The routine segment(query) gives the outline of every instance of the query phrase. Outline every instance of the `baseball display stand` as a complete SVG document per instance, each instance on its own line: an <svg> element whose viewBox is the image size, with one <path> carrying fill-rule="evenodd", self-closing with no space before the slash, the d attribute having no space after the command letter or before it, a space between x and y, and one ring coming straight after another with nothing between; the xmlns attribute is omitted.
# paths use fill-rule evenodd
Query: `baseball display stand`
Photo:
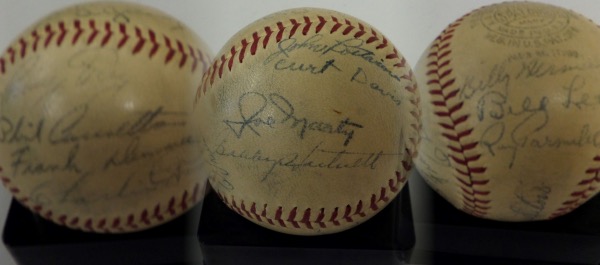
<svg viewBox="0 0 600 265"><path fill-rule="evenodd" d="M416 242L420 242L413 251L410 264L510 264L518 265L545 264L597 264L600 260L600 215L597 210L600 206L600 198L596 197L569 214L552 220L529 222L503 222L478 218L458 210L428 186L418 172L413 172L409 182L413 201L428 209L420 213L415 210L413 215L415 230L424 232L417 234Z"/></svg>
<svg viewBox="0 0 600 265"><path fill-rule="evenodd" d="M329 264L387 264L391 265L409 263L415 240L409 190L406 186L401 193L377 215L365 222L351 229L339 233L317 236L304 236L290 235L274 231L257 225L247 220L229 209L218 197L216 193L210 191L205 199L198 230L198 237L205 265L262 264L305 264L309 263L314 265Z"/></svg>
<svg viewBox="0 0 600 265"><path fill-rule="evenodd" d="M177 218L163 225L133 233L105 234L91 233L70 229L52 222L33 213L13 199L3 232L3 242L17 263L21 265L45 265L49 264L76 265L84 264L93 265L101 265L112 264L116 265L145 264L202 264L199 245L195 235L202 206L201 203Z"/></svg>

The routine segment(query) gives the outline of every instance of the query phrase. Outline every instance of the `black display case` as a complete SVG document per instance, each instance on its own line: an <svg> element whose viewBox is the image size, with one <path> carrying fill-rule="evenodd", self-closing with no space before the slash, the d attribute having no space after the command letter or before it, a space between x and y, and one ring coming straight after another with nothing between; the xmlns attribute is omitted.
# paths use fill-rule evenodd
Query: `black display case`
<svg viewBox="0 0 600 265"><path fill-rule="evenodd" d="M53 264L201 264L210 265L249 264L374 264L378 265L411 264L578 264L586 265L600 264L600 197L595 197L570 214L548 221L526 222L501 222L482 219L468 215L456 209L430 188L414 170L408 184L396 198L378 214L359 226L339 233L319 236L295 236L272 231L250 222L225 206L214 192L209 191L203 202L197 205L187 213L170 222L148 230L125 234L92 234L62 227L37 216L15 201L11 203L3 233L4 243L17 262L22 265Z"/></svg>
<svg viewBox="0 0 600 265"><path fill-rule="evenodd" d="M409 185L413 194L413 208L421 207L422 211L415 211L414 217L418 243L412 262L416 264L516 264L600 264L600 197L595 197L569 214L552 220L529 222L504 222L481 219L467 214L457 209L445 200L427 185L417 172L413 172L409 181Z"/></svg>
<svg viewBox="0 0 600 265"><path fill-rule="evenodd" d="M13 199L8 213L3 233L3 241L17 263L23 265L115 265L150 264L154 265L201 264L201 255L198 242L196 238L197 226L202 208L201 202L186 213L171 221L159 226L138 232L119 234L97 234L79 231L60 226L44 219L34 214Z"/></svg>
<svg viewBox="0 0 600 265"><path fill-rule="evenodd" d="M209 193L205 200L198 231L198 236L205 261L205 265L259 264L263 265L278 264L304 264L318 265L325 264L404 264L410 259L410 254L415 242L409 188L405 187L397 197L393 200L379 213L367 221L351 229L339 233L315 236L300 236L284 234L266 229L247 220L228 208L218 197L215 193Z"/></svg>

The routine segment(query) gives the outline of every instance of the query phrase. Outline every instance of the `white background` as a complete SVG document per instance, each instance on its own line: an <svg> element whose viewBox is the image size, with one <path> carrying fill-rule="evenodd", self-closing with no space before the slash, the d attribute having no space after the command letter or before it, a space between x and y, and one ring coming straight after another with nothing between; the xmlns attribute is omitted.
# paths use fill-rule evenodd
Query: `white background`
<svg viewBox="0 0 600 265"><path fill-rule="evenodd" d="M135 1L158 8L182 21L196 32L209 46L215 55L223 44L235 33L246 25L259 18L274 12L293 7L319 7L332 9L352 15L365 21L384 33L388 38L407 59L410 64L414 66L427 45L450 23L467 12L480 6L500 2L487 0L369 0L299 0L293 1L271 0L178 0L166 1L155 0L151 1ZM85 1L67 0L40 1L26 0L0 0L0 48L3 52L11 41L15 38L27 27L50 12L71 4ZM567 1L545 0L537 1L557 5L574 10L600 23L600 0L573 0ZM3 229L11 197L5 189L0 188L0 229ZM15 264L10 255L0 243L0 265L11 265ZM412 209L419 210L418 202L412 202L416 204Z"/></svg>

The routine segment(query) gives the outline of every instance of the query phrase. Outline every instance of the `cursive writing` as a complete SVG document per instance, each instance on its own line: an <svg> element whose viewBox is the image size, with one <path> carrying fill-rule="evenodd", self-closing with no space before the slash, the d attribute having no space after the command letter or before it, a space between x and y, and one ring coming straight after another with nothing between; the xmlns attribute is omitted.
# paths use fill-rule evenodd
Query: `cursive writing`
<svg viewBox="0 0 600 265"><path fill-rule="evenodd" d="M77 144L72 146L63 162L50 162L44 159L43 155L38 154L28 145L18 149L11 153L12 160L10 164L13 173L13 177L31 175L37 175L60 172L65 173L71 172L76 173L80 173L83 171L76 161L79 153L79 145Z"/></svg>
<svg viewBox="0 0 600 265"><path fill-rule="evenodd" d="M516 75L515 74L516 79L538 78L542 78L550 76L554 76L568 73L573 72L579 72L588 70L592 70L600 68L600 63L594 62L585 62L578 64L556 64L547 62L537 59L533 59L523 62L522 62L521 66Z"/></svg>
<svg viewBox="0 0 600 265"><path fill-rule="evenodd" d="M377 168L378 163L383 156L398 156L402 154L390 154L382 151L368 152L353 152L345 150L328 150L321 147L323 143L319 143L314 146L307 152L302 152L292 151L281 154L276 154L268 153L261 148L251 149L238 148L234 147L225 140L224 140L213 146L207 146L207 150L214 161L218 160L218 158L227 158L256 163L264 164L266 169L260 177L261 182L267 180L278 168L286 168L290 170L295 171L305 168L315 168L332 170L347 169L355 169L359 168L372 170Z"/></svg>
<svg viewBox="0 0 600 265"><path fill-rule="evenodd" d="M340 135L344 137L343 145L347 146L353 138L356 130L364 127L360 124L354 122L347 118L335 123L310 119L311 118L299 116L293 104L287 99L281 95L276 93L271 93L267 95L256 92L247 92L240 96L238 103L239 119L227 120L222 121L233 131L238 138L242 137L246 131L251 132L258 136L262 136L258 128L270 129L274 129L279 126L296 130L296 134L300 139L304 139L307 134L311 132L323 134Z"/></svg>
<svg viewBox="0 0 600 265"><path fill-rule="evenodd" d="M537 185L533 187L528 187L521 182L514 194L514 195L517 200L511 204L510 209L515 213L522 216L528 220L534 220L538 217L541 212L545 210L549 196L552 190L550 186L543 184Z"/></svg>
<svg viewBox="0 0 600 265"><path fill-rule="evenodd" d="M351 78L350 82L355 82L367 86L370 90L374 91L383 97L387 98L397 106L400 106L402 102L401 96L397 93L393 92L393 90L389 88L384 87L378 83L372 80L370 81L365 70L359 66L356 71Z"/></svg>
<svg viewBox="0 0 600 265"><path fill-rule="evenodd" d="M24 116L21 116L15 119L14 120L6 116L2 116L0 119L0 143L6 143L10 144L19 143L30 143L34 142L41 143L42 139L42 135L45 119L29 120Z"/></svg>
<svg viewBox="0 0 600 265"><path fill-rule="evenodd" d="M480 79L475 76L471 75L466 76L461 87L460 92L460 97L463 99L470 99L476 96L477 93L481 92L486 93L492 90L497 91L501 91L500 93L506 94L506 92L510 86L511 82L511 75L507 71L506 67L502 64L498 64L493 66L491 70L484 79Z"/></svg>
<svg viewBox="0 0 600 265"><path fill-rule="evenodd" d="M187 135L180 138L159 146L157 147L142 149L143 144L141 144L141 140L139 136L134 137L128 145L123 149L115 150L113 154L104 162L103 170L107 170L113 167L128 165L142 160L159 158L178 149L189 147L196 144L196 140L191 136Z"/></svg>
<svg viewBox="0 0 600 265"><path fill-rule="evenodd" d="M600 93L592 94L586 91L586 86L590 85L584 77L580 75L575 75L568 84L563 87L564 91L566 91L566 96L564 101L562 105L567 109L571 108L575 108L579 110L592 108L600 106Z"/></svg>
<svg viewBox="0 0 600 265"><path fill-rule="evenodd" d="M480 121L491 119L498 122L493 122L490 126L484 129L479 143L486 148L493 155L497 154L494 149L497 145L497 150L510 150L512 155L508 167L511 169L517 156L517 151L525 147L532 134L540 131L545 128L549 121L550 117L547 106L549 101L548 97L541 97L536 104L529 96L524 99L519 107L506 106L507 102L505 97L496 93L489 93L498 99L497 101L489 100L495 104L493 108L486 107L486 97L482 97L479 106L479 115ZM502 145L502 140L505 140Z"/></svg>
<svg viewBox="0 0 600 265"><path fill-rule="evenodd" d="M331 41L320 34L315 34L303 40L299 40L296 38L290 38L282 40L277 44L277 50L266 57L264 63L267 64L281 58L289 58L291 53L300 50L304 50L315 53L321 56L329 54L335 54L343 56L352 56L360 59L375 67L390 77L398 81L402 80L403 76L396 74L391 68L384 64L383 58L378 58L375 53L366 47L366 41L362 39L352 38Z"/></svg>
<svg viewBox="0 0 600 265"><path fill-rule="evenodd" d="M87 103L94 101L103 96L114 96L130 83L130 76L119 70L117 66L120 62L119 54L117 50L109 49L92 48L88 49L84 49L72 55L67 62L67 68L71 73L73 78L71 86L76 88L83 87L90 93L85 96L81 96L80 102Z"/></svg>
<svg viewBox="0 0 600 265"><path fill-rule="evenodd" d="M84 122L90 122L89 113L89 105L82 105L72 109L57 119L55 123L48 127L48 141L53 144L60 144L109 138L118 137L131 137L167 128L176 127L182 127L186 125L185 117L188 115L183 112L175 112L167 111L161 106L155 108L150 110L139 112L132 112L129 119L123 121L114 126L108 126L102 129L98 128L92 130L88 129Z"/></svg>
<svg viewBox="0 0 600 265"><path fill-rule="evenodd" d="M154 21L159 20L161 25L168 27L170 31L178 30L180 31L186 28L182 23L163 13L150 10L129 5L117 5L113 4L109 5L92 5L89 4L85 5L79 5L74 7L75 16L83 18L96 17L108 17L108 19L116 23L135 23L137 19L148 18Z"/></svg>
<svg viewBox="0 0 600 265"><path fill-rule="evenodd" d="M290 59L280 59L280 60L274 64L274 69L280 71L300 72L307 73L314 75L318 75L323 74L329 69L334 69L338 71L342 70L336 65L334 59L328 60L321 65L314 65L311 63L302 63L288 60Z"/></svg>

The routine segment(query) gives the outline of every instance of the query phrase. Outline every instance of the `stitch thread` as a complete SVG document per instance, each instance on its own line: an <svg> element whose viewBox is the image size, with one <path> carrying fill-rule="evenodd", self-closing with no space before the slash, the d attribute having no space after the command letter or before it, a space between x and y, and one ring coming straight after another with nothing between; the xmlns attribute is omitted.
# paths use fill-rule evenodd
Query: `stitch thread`
<svg viewBox="0 0 600 265"><path fill-rule="evenodd" d="M593 196L593 195L598 188L598 184L600 183L600 167L595 167L586 169L585 174L592 176L582 180L577 184L578 190L573 191L570 195L570 199L563 202L561 207L551 214L550 219L552 219L566 214L572 211L580 206ZM596 163L600 163L600 155L594 157L593 161Z"/></svg>
<svg viewBox="0 0 600 265"><path fill-rule="evenodd" d="M305 228L313 230L320 228L326 228L330 226L340 226L342 221L349 223L355 222L355 217L365 218L367 215L364 208L363 200L359 200L354 206L350 205L346 205L342 214L340 214L340 209L336 206L329 215L329 218L325 221L327 215L324 208L320 208L314 220L310 220L314 217L313 209L309 208L302 210L297 207L293 207L286 216L284 213L285 209L281 206L276 206L274 217L269 218L267 213L269 208L268 204L263 205L262 210L257 209L257 202L252 202L250 208L247 210L246 201L238 199L233 195L229 197L218 191L215 191L219 198L231 209L240 215L252 220L255 220L260 223L268 223L271 225L285 228L298 229ZM388 180L388 186L381 188L379 194L372 194L370 198L369 210L378 211L380 208L379 203L387 203L391 200L388 194L388 190L397 193L399 187L407 182L407 177L400 172L396 171L395 178ZM411 167L408 162L403 162L405 173L409 171Z"/></svg>
<svg viewBox="0 0 600 265"><path fill-rule="evenodd" d="M215 191L222 201L231 209L240 215L257 222L289 229L299 229L304 228L312 230L321 229L333 226L340 226L343 222L352 223L358 218L363 218L367 216L366 210L378 211L382 205L390 202L390 194L396 194L407 180L405 175L411 168L410 160L403 160L401 171L395 172L394 176L387 181L384 187L380 187L377 192L370 195L366 201L360 200L356 203L347 205L341 208L327 209L323 208L317 209L292 207L288 210L279 205L257 204L257 202L248 202L233 195L228 195ZM378 51L389 46L388 40L373 29L369 31L362 23L354 23L347 19L340 19L334 16L326 17L317 14L316 19L306 16L301 18L275 22L272 26L266 26L259 31L253 32L231 47L229 52L214 60L212 66L204 73L202 85L197 90L196 100L202 97L214 83L228 71L233 71L237 64L242 64L248 56L253 56L261 49L266 49L271 42L278 43L285 38L292 38L297 34L308 35L312 30L316 34L321 33L328 23L332 24L329 34L338 32L343 35L349 35L355 38L366 38L366 44L375 46ZM383 59L396 61L392 67L399 68L406 68L406 61L394 47ZM420 119L420 99L411 99L410 103L417 109L409 113L415 118L415 123L410 125L418 134L421 128ZM406 159L414 158L417 154L416 147L420 140L419 138L408 138L412 148L405 148ZM412 82L403 89L415 95L417 87L413 82L413 72L409 69L408 73L401 78Z"/></svg>
<svg viewBox="0 0 600 265"><path fill-rule="evenodd" d="M342 22L335 16L331 16L331 20L328 20L322 16L317 16L318 24L305 15L301 21L292 18L286 21L291 25L287 27L282 21L276 22L274 26L266 26L260 32L256 31L251 34L251 41L244 37L239 44L239 49L235 46L231 47L230 52L221 56L220 60L215 60L213 64L204 75L202 85L198 88L196 97L199 98L206 93L208 86L212 86L215 81L215 77L222 78L225 69L232 71L236 60L240 65L245 59L248 46L250 46L250 55L255 55L259 48L259 43L262 37L262 48L265 49L271 40L273 34L276 33L274 42L278 43L282 41L286 30L289 30L288 38L294 37L297 33L299 28L302 27L300 31L302 35L307 35L314 26L315 33L319 33L327 23L333 23L334 25L329 33L332 34L342 29L342 35L349 35L353 30L359 29L352 37L357 38L364 36L367 32L364 25L360 23L353 24L352 22L346 19ZM373 28L365 44L372 44L377 41L381 42L374 48L378 50L388 47L389 43L385 37L380 36ZM402 68L406 66L405 58L401 57L395 48L383 58L389 60L393 60L401 58L400 62L393 65L393 67ZM403 76L403 78L412 82L412 71L409 71L409 75ZM413 93L416 87L407 86L406 89Z"/></svg>
<svg viewBox="0 0 600 265"><path fill-rule="evenodd" d="M486 216L491 200L486 198L491 192L484 187L490 182L488 179L481 179L477 175L485 173L486 167L473 164L480 160L482 154L467 155L467 152L475 150L479 143L475 141L467 141L466 138L472 134L474 128L458 129L469 120L469 114L460 114L465 102L451 103L456 101L459 91L454 85L456 80L452 76L453 71L450 57L452 53L451 42L456 28L461 25L462 21L468 14L449 25L435 41L428 56L429 61L427 67L431 68L426 74L428 78L427 85L435 86L435 88L430 88L429 93L432 97L431 104L437 109L433 114L443 119L437 124L445 130L441 135L452 143L446 147L450 152L449 156L455 164L454 168L457 174L455 177L460 189L463 210L475 216Z"/></svg>
<svg viewBox="0 0 600 265"><path fill-rule="evenodd" d="M188 209L189 206L195 204L199 199L200 184L196 183L191 190L184 190L180 198L174 196L169 199L165 208L161 207L161 203L157 203L152 210L143 208L139 213L132 213L124 217L115 217L109 220L105 218L96 220L89 218L84 220L78 216L69 216L65 214L58 215L50 209L45 209L43 205L35 204L26 196L22 196L20 189L6 176L0 176L0 181L12 194L15 199L36 213L59 224L87 231L106 232L104 233L119 232L140 228L140 224L148 226L155 222L163 222L168 214L173 216ZM0 77L8 73L10 67L26 57L39 51L39 44L42 40L44 50L48 48L53 44L61 48L65 40L73 45L80 43L90 46L95 43L99 35L103 34L99 44L102 48L110 43L114 34L112 30L113 24L107 20L101 30L96 27L97 21L93 19L86 21L76 19L70 22L60 20L54 24L47 24L41 27L41 32L34 28L30 34L31 41L23 37L7 49L0 59ZM182 56L177 65L180 69L190 64L191 72L197 71L198 63L202 64L202 70L207 70L208 55L203 53L199 48L195 48L178 40L174 40L176 50L171 45L172 39L164 35L165 45L168 51L163 64L168 65L177 55ZM128 25L121 23L118 27L118 32L121 36L115 47L122 49L132 39L137 39L136 44L131 51L133 55L142 54L148 40L152 46L148 53L149 58L154 58L161 46L156 36L156 32L151 29L145 30L138 27L134 27L135 37L128 35ZM0 167L0 174L4 171ZM31 53L27 53L30 48Z"/></svg>

